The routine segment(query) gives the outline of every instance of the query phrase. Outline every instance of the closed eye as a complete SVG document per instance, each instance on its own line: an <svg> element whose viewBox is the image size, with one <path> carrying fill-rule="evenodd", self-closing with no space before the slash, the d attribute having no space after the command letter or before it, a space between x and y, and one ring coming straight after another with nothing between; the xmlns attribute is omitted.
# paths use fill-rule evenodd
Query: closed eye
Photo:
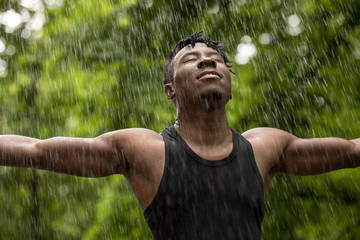
<svg viewBox="0 0 360 240"><path fill-rule="evenodd" d="M188 59L187 58L184 62L183 60L184 63L193 61L197 61L197 58L192 58Z"/></svg>

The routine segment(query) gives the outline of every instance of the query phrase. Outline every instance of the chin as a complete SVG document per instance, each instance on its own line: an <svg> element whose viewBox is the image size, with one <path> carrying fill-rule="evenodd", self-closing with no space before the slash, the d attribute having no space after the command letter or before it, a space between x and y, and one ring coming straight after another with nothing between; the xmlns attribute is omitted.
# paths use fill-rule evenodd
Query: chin
<svg viewBox="0 0 360 240"><path fill-rule="evenodd" d="M224 93L220 91L216 90L211 90L200 94L200 98L204 100L219 100L223 98L224 97Z"/></svg>

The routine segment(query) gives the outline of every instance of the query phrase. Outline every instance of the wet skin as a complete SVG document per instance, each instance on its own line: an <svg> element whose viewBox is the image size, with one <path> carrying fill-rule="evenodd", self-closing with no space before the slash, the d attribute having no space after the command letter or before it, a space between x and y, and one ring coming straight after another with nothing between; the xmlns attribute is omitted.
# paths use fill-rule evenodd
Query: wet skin
<svg viewBox="0 0 360 240"><path fill-rule="evenodd" d="M96 138L91 139L59 137L43 140L20 136L8 135L0 136L0 165L36 168L78 176L89 177L101 177L113 174L124 174L144 211L148 207L155 195L164 171L165 153L165 145L161 135L148 129L125 129L104 134ZM187 46L180 51L174 58L174 81L165 86L165 94L175 103L177 110L177 116L175 126L176 130L194 152L205 159L216 161L224 158L229 155L233 147L232 138L225 111L225 106L231 97L231 81L230 74L221 57L216 51L201 43L197 43L195 47ZM267 128L254 128L242 134L250 142L253 148L256 162L264 183L264 195L272 178L278 172L296 175L305 175L318 174L342 168L351 168L360 166L360 143L359 139L349 141L337 138L309 139L301 139L279 129Z"/></svg>

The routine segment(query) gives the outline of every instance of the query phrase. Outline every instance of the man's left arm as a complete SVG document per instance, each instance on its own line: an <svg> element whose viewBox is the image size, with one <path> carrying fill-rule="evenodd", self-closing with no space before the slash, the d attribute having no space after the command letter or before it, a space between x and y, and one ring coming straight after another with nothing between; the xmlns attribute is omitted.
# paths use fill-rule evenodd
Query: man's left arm
<svg viewBox="0 0 360 240"><path fill-rule="evenodd" d="M298 138L288 133L286 144L284 148L279 161L272 169L273 172L281 172L294 175L310 175L319 174L344 168L355 168L360 166L360 139L348 140L337 138L322 138L304 139Z"/></svg>

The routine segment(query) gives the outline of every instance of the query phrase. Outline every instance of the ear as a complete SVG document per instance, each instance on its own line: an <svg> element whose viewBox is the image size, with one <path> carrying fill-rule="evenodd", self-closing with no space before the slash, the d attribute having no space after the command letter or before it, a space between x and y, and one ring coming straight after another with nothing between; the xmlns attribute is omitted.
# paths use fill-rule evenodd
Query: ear
<svg viewBox="0 0 360 240"><path fill-rule="evenodd" d="M168 99L173 99L175 96L175 91L174 87L172 83L167 83L166 85L165 83L164 90L166 95Z"/></svg>

